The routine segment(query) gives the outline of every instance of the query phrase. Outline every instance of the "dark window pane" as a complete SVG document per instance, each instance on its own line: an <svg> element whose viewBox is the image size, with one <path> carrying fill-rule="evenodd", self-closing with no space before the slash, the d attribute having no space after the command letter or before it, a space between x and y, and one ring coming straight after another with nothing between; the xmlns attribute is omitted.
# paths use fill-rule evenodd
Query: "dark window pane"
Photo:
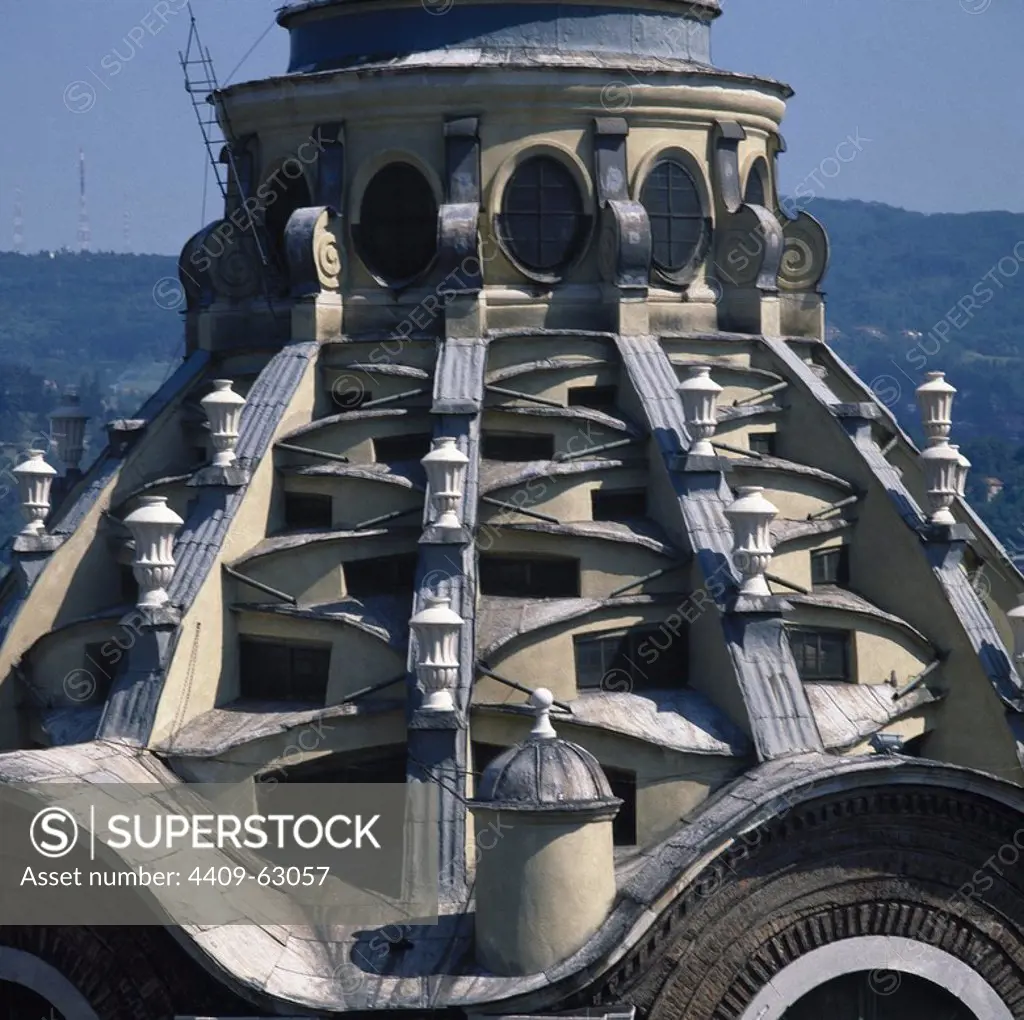
<svg viewBox="0 0 1024 1020"><path fill-rule="evenodd" d="M579 635L574 640L577 686L581 690L600 690L618 693L677 689L687 684L688 653L687 633L683 630L674 635L668 628L641 627L623 631Z"/></svg>
<svg viewBox="0 0 1024 1020"><path fill-rule="evenodd" d="M848 546L844 545L830 549L811 552L811 565L812 585L816 587L823 585L844 585L848 583Z"/></svg>
<svg viewBox="0 0 1024 1020"><path fill-rule="evenodd" d="M330 646L291 644L256 638L242 637L239 642L240 697L249 700L292 702L322 706L326 699L330 662Z"/></svg>
<svg viewBox="0 0 1024 1020"><path fill-rule="evenodd" d="M392 556L349 561L344 564L344 570L347 595L357 598L372 596L394 594L407 594L411 596L414 588L417 560L416 554L401 554Z"/></svg>
<svg viewBox="0 0 1024 1020"><path fill-rule="evenodd" d="M586 228L580 192L573 175L561 162L550 157L540 156L526 160L513 173L505 189L499 221L499 230L503 240L516 260L529 269L540 272L550 272L560 268L573 259Z"/></svg>
<svg viewBox="0 0 1024 1020"><path fill-rule="evenodd" d="M288 529L305 529L328 530L332 527L332 498L327 495L285 492L285 524Z"/></svg>
<svg viewBox="0 0 1024 1020"><path fill-rule="evenodd" d="M607 766L602 766L609 783L613 795L623 801L612 823L613 835L613 844L617 846L635 846L637 842L636 777L634 772Z"/></svg>
<svg viewBox="0 0 1024 1020"><path fill-rule="evenodd" d="M760 167L755 166L751 171L748 177L745 199L746 203L763 206L767 207L766 194L766 188L763 173Z"/></svg>
<svg viewBox="0 0 1024 1020"><path fill-rule="evenodd" d="M404 746L394 745L351 752L330 754L310 762L284 768L274 772L274 777L284 782L311 783L405 783L407 754Z"/></svg>
<svg viewBox="0 0 1024 1020"><path fill-rule="evenodd" d="M409 163L397 162L385 167L374 176L363 195L360 210L360 223L354 231L361 258L372 272L384 279L397 282L415 277L428 268L436 253L438 224L438 207L432 188L423 174Z"/></svg>
<svg viewBox="0 0 1024 1020"><path fill-rule="evenodd" d="M616 406L617 387L613 385L603 386L572 387L568 391L568 406L582 406L601 411L609 412L614 410Z"/></svg>
<svg viewBox="0 0 1024 1020"><path fill-rule="evenodd" d="M417 433L413 434L381 437L374 439L374 449L377 462L386 463L394 463L410 461L419 461L431 451L431 433Z"/></svg>
<svg viewBox="0 0 1024 1020"><path fill-rule="evenodd" d="M281 270L288 271L285 248L285 233L288 220L297 209L312 206L312 199L299 160L292 156L283 164L288 173L280 173L263 185L267 196L265 204L265 225L270 244L270 253Z"/></svg>
<svg viewBox="0 0 1024 1020"><path fill-rule="evenodd" d="M552 459L554 455L554 437L550 435L517 433L484 433L482 440L482 456L486 459L509 462L523 462Z"/></svg>
<svg viewBox="0 0 1024 1020"><path fill-rule="evenodd" d="M849 634L845 631L803 629L794 628L789 631L790 644L800 677L804 680L850 680L849 671Z"/></svg>
<svg viewBox="0 0 1024 1020"><path fill-rule="evenodd" d="M662 160L652 169L641 190L641 202L647 210L651 225L653 246L652 257L655 266L666 272L677 272L688 266L704 245L707 226L700 194L695 180L686 168L675 160Z"/></svg>
<svg viewBox="0 0 1024 1020"><path fill-rule="evenodd" d="M567 558L527 558L520 556L481 555L480 560L480 590L483 595L530 598L579 597L579 561Z"/></svg>
<svg viewBox="0 0 1024 1020"><path fill-rule="evenodd" d="M123 564L119 566L119 574L121 598L124 604L128 604L133 605L137 603L139 596L139 586L137 580L135 579L133 567L129 565Z"/></svg>
<svg viewBox="0 0 1024 1020"><path fill-rule="evenodd" d="M626 521L644 518L647 513L647 495L645 490L611 490L599 489L591 491L592 517L594 521Z"/></svg>
<svg viewBox="0 0 1024 1020"><path fill-rule="evenodd" d="M749 448L752 452L757 453L763 456L774 456L776 449L776 434L773 432L755 432L748 435Z"/></svg>

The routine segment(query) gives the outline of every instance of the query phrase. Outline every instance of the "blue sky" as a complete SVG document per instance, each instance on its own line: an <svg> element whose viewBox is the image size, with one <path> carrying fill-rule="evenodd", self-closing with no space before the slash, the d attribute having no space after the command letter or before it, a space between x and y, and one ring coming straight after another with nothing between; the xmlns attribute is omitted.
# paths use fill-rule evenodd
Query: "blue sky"
<svg viewBox="0 0 1024 1020"><path fill-rule="evenodd" d="M1024 210L1024 133L1020 119L1019 47L1024 40L1024 4L1019 0L724 0L725 13L715 26L713 58L719 66L782 78L797 90L783 129L789 148L782 162L784 188L792 192L800 183L818 197L876 200L927 212L996 209ZM10 248L15 189L21 188L27 250L75 245L77 221L77 152L81 145L87 156L89 204L94 249L176 253L187 236L215 214L212 195L203 214L205 155L176 57L189 31L183 0L165 0L163 18L154 15L156 0L7 0L0 44L0 248ZM246 80L285 70L287 34L273 24L277 0L193 0L200 27L221 79ZM851 136L860 140L854 159L847 144L836 160L837 147Z"/></svg>

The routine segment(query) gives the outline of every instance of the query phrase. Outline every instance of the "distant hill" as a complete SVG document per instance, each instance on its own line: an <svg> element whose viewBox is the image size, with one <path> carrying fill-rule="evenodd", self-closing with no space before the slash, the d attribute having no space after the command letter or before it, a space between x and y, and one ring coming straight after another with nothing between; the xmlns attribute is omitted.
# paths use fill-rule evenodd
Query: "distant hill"
<svg viewBox="0 0 1024 1020"><path fill-rule="evenodd" d="M955 407L955 434L972 463L971 496L981 514L1011 548L1024 554L1024 216L1000 212L926 216L877 203L819 199L806 208L826 225L832 242L832 263L826 282L830 342L915 436L919 435L913 391L928 370L944 370L959 391ZM57 405L61 387L78 384L97 423L134 409L166 376L183 351L182 322L174 303L175 258L58 252L24 256L0 252L0 444L18 444L46 426L46 414ZM4 461L0 460L0 533L14 525L17 507ZM989 477L1003 481L1002 492L987 503Z"/></svg>

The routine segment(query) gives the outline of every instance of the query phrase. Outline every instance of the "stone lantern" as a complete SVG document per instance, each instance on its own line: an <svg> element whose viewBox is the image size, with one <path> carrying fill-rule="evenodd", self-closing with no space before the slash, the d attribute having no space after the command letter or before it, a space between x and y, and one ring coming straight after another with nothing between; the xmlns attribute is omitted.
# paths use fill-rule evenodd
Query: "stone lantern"
<svg viewBox="0 0 1024 1020"><path fill-rule="evenodd" d="M71 390L65 394L64 403L49 415L51 439L57 456L66 466L69 471L77 471L84 453L84 435L89 416L82 412L80 396Z"/></svg>
<svg viewBox="0 0 1024 1020"><path fill-rule="evenodd" d="M209 421L212 440L216 452L213 462L214 467L229 467L236 462L235 447L238 439L241 413L246 401L243 397L233 391L231 379L216 379L212 381L213 391L200 401Z"/></svg>
<svg viewBox="0 0 1024 1020"><path fill-rule="evenodd" d="M917 388L916 395L925 434L930 444L949 437L952 422L951 413L953 398L957 390L945 380L944 372L933 371L926 374L927 381Z"/></svg>
<svg viewBox="0 0 1024 1020"><path fill-rule="evenodd" d="M933 525L954 525L956 521L949 509L959 493L961 474L966 478L966 470L961 465L961 455L949 444L947 439L941 437L933 440L931 445L921 452L920 456L926 480L926 489L932 512L929 519Z"/></svg>
<svg viewBox="0 0 1024 1020"><path fill-rule="evenodd" d="M140 595L138 607L158 607L166 603L168 596L166 589L174 574L175 564L173 549L176 532L184 522L167 504L166 496L145 496L140 498L140 506L124 519L124 523L132 533L135 543L135 555L133 561L133 573L139 585Z"/></svg>
<svg viewBox="0 0 1024 1020"><path fill-rule="evenodd" d="M1019 671L1024 665L1024 594L1017 594L1018 606L1006 614L1012 629L1014 644L1014 659Z"/></svg>
<svg viewBox="0 0 1024 1020"><path fill-rule="evenodd" d="M464 620L451 608L450 596L428 596L425 600L428 606L410 619L410 626L416 637L418 650L417 675L424 691L423 709L431 711L453 711L455 706L452 694L457 682L459 663L459 639Z"/></svg>
<svg viewBox="0 0 1024 1020"><path fill-rule="evenodd" d="M951 449L958 454L958 468L956 480L956 491L958 496L962 498L966 497L966 489L967 477L972 463L960 452L959 446L951 444Z"/></svg>
<svg viewBox="0 0 1024 1020"><path fill-rule="evenodd" d="M685 426L689 434L695 441L690 451L694 456L714 456L714 451L710 441L714 435L717 427L717 404L722 388L710 378L710 369L707 365L690 368L688 378L678 387L682 400Z"/></svg>
<svg viewBox="0 0 1024 1020"><path fill-rule="evenodd" d="M421 461L427 475L432 500L437 516L433 524L438 528L459 530L461 526L457 513L459 502L463 492L469 458L458 449L455 437L443 437L435 441L433 448Z"/></svg>
<svg viewBox="0 0 1024 1020"><path fill-rule="evenodd" d="M22 511L27 523L20 533L25 536L35 536L41 534L50 506L50 493L53 479L57 474L56 470L44 460L44 451L37 449L30 449L27 453L27 459L13 468L12 472L17 480Z"/></svg>
<svg viewBox="0 0 1024 1020"><path fill-rule="evenodd" d="M757 485L738 488L738 497L724 512L731 524L734 536L733 553L733 562L743 578L739 594L753 596L771 596L765 575L774 552L770 532L770 524L778 514L777 508L762 495L764 488Z"/></svg>

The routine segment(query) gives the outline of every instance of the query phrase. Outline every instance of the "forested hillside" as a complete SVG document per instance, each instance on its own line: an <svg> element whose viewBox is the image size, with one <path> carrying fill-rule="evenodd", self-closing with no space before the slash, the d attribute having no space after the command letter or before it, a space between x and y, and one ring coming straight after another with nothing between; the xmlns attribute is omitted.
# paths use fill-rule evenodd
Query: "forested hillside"
<svg viewBox="0 0 1024 1020"><path fill-rule="evenodd" d="M1024 553L1024 319L1024 215L989 213L926 216L875 203L820 201L807 208L825 224L832 241L832 264L826 282L831 343L916 437L918 433L913 391L928 370L943 369L959 391L955 406L956 436L972 463L971 494L975 505L1012 550ZM183 351L181 318L176 303L176 260L170 257L56 252L25 256L0 252L0 439L6 459L0 461L0 532L7 534L19 520L10 469L15 451L47 431L46 414L58 405L62 388L76 385L95 424L87 462L103 441L102 422L133 411L173 368ZM986 502L992 477L1004 483L1000 494Z"/></svg>

